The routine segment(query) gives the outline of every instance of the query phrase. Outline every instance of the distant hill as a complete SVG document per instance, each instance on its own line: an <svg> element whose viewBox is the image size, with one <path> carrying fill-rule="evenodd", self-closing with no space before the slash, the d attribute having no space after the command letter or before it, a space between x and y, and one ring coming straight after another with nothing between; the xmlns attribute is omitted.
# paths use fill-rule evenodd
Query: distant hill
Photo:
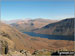
<svg viewBox="0 0 75 56"><path fill-rule="evenodd" d="M45 19L37 18L39 19L35 19L29 20L31 19L27 20L19 20L16 22L11 23L10 25L18 29L19 31L24 32L30 32L34 30L38 29L50 23L56 22L58 20L53 20Z"/></svg>
<svg viewBox="0 0 75 56"><path fill-rule="evenodd" d="M17 29L8 25L0 22L0 47L2 43L3 46L2 41L6 41L4 43L6 43L5 45L8 44L9 47L11 47L13 49L19 51L23 49L24 50L25 49L25 50L29 50L29 51L33 52L34 50L47 49L49 50L51 49L51 50L53 49L56 50L61 48L65 48L69 50L72 50L73 49L73 41L67 41L67 40L50 40L45 38L40 38L40 37L32 37L26 34L24 34L18 31ZM10 41L11 43L9 43ZM13 43L13 44L12 44Z"/></svg>
<svg viewBox="0 0 75 56"><path fill-rule="evenodd" d="M55 35L74 35L74 20L75 18L69 18L67 19L66 19L53 23L47 25L39 29L34 31L34 32L42 34L46 34Z"/></svg>

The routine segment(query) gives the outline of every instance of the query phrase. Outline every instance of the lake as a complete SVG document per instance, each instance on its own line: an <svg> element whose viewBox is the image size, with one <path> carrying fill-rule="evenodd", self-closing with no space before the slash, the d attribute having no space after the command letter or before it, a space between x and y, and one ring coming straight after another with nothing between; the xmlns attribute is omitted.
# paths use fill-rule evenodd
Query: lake
<svg viewBox="0 0 75 56"><path fill-rule="evenodd" d="M59 40L70 40L74 41L74 36L65 36L57 35L53 35L41 34L36 33L32 32L24 32L24 33L34 37L46 38L50 39Z"/></svg>

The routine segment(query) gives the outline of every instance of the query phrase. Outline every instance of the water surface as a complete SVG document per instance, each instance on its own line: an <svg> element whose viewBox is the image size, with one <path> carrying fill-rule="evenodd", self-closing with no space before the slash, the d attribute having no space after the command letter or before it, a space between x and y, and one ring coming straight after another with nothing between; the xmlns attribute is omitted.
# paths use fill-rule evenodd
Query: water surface
<svg viewBox="0 0 75 56"><path fill-rule="evenodd" d="M24 33L34 37L46 38L50 39L59 40L70 40L74 41L74 36L65 36L57 35L53 35L41 34L36 33L32 32L24 32Z"/></svg>

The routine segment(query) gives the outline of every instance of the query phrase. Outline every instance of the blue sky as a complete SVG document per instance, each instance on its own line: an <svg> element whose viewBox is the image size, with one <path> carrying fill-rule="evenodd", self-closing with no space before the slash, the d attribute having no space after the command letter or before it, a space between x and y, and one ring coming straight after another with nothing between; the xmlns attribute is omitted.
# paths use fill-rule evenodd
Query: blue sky
<svg viewBox="0 0 75 56"><path fill-rule="evenodd" d="M57 20L71 17L74 17L74 1L2 1L1 4L1 19L4 20L8 20L21 19L29 18L33 19L38 18L53 19Z"/></svg>

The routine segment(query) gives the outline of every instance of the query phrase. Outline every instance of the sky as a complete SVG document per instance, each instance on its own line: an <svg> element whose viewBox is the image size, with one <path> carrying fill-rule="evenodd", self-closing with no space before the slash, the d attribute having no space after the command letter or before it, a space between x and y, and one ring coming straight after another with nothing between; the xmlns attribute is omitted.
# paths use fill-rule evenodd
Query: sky
<svg viewBox="0 0 75 56"><path fill-rule="evenodd" d="M49 19L58 20L66 18L74 17L74 1L73 0L71 1L2 1L1 4L1 19L4 20L9 20L22 19L27 19L28 18L33 19L40 18Z"/></svg>

